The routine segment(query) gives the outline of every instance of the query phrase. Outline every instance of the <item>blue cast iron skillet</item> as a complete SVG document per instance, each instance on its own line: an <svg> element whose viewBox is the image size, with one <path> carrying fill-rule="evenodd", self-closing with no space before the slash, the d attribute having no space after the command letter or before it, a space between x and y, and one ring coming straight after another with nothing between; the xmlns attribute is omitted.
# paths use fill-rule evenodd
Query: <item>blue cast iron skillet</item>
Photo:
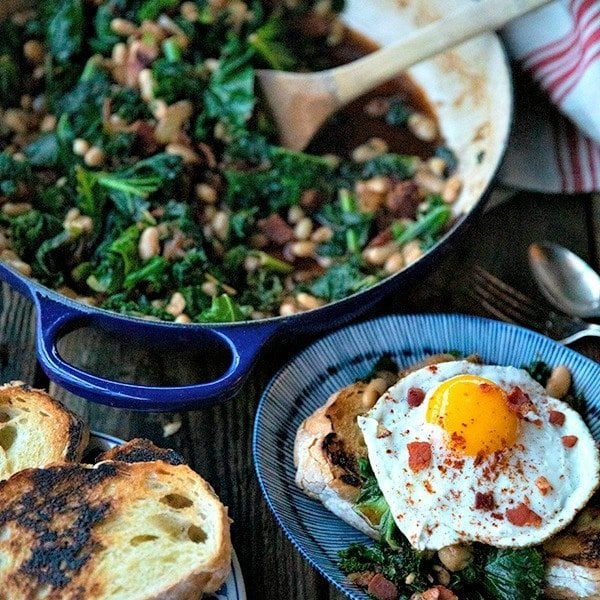
<svg viewBox="0 0 600 600"><path fill-rule="evenodd" d="M116 407L135 410L174 411L199 408L227 400L239 390L266 341L325 331L352 320L392 292L400 289L421 274L447 251L480 211L489 197L491 186L505 152L512 118L512 86L507 58L496 38L490 34L481 41L485 47L497 43L501 56L498 62L504 73L486 73L491 80L502 80L501 93L506 99L502 115L490 114L487 119L500 130L494 148L495 172L489 177L467 213L460 218L438 243L413 264L366 290L316 309L293 316L227 324L178 324L154 321L123 315L74 301L22 275L0 261L0 278L34 302L37 319L36 330L36 353L42 367L50 379L71 392L89 400ZM57 342L64 334L88 325L115 335L137 347L174 347L207 349L207 355L222 350L230 357L228 369L212 381L176 387L150 386L119 382L90 373L67 362L59 353ZM349 0L348 5L364 9L363 0ZM475 156L469 156L469 161L474 164ZM478 149L469 148L470 155Z"/></svg>

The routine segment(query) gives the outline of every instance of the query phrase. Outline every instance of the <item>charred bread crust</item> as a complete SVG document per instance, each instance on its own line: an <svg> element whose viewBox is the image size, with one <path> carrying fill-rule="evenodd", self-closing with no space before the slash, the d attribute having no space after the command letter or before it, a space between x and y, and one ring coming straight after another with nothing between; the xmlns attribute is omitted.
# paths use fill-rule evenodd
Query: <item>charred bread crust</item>
<svg viewBox="0 0 600 600"><path fill-rule="evenodd" d="M217 546L212 549L210 569L196 563L176 581L155 592L134 596L146 600L197 600L199 593L212 593L220 587L229 572L232 553L227 512L210 485L185 465L169 466L161 461L131 464L115 461L106 461L95 465L63 464L40 469L27 469L0 483L0 551L5 560L0 565L0 597L15 600L37 597L42 591L45 600L74 600L102 598L108 584L106 572L98 568L99 554L114 545L127 544L129 535L123 535L113 528L102 529L104 523L131 505L132 499L145 500L144 482L155 481L157 473L161 476L167 472L187 481L192 481L195 493L220 510L214 523Z"/></svg>
<svg viewBox="0 0 600 600"><path fill-rule="evenodd" d="M575 563L557 558L547 559L545 580L544 597L550 598L554 600L600 600L600 569L589 568Z"/></svg>
<svg viewBox="0 0 600 600"><path fill-rule="evenodd" d="M89 429L80 417L51 396L46 391L32 388L20 381L12 381L0 386L0 413L3 406L18 406L22 403L34 406L42 413L53 420L51 430L54 435L54 440L48 442L53 443L59 439L63 441L65 447L58 449L60 456L56 456L56 461L75 462L80 461L89 442Z"/></svg>
<svg viewBox="0 0 600 600"><path fill-rule="evenodd" d="M547 541L544 545L544 551L546 558L546 586L544 591L547 597L559 600L591 599L600 600L600 507L597 503L598 495L596 495L571 524L562 532Z"/></svg>
<svg viewBox="0 0 600 600"><path fill-rule="evenodd" d="M365 383L359 382L346 387L332 395L324 406L318 409L301 424L297 433L294 448L294 463L296 467L296 484L309 496L322 502L329 510L354 527L375 539L378 534L364 517L355 511L353 507L360 490L360 478L358 474L358 455L349 453L344 440L333 429L330 410L335 408L336 401L340 403L338 407L347 402L356 404L362 401L362 395L366 387ZM360 431L356 424L356 431L360 436Z"/></svg>
<svg viewBox="0 0 600 600"><path fill-rule="evenodd" d="M172 465L181 465L187 463L180 454L171 449L158 447L154 443L147 439L141 438L136 438L122 445L114 447L98 456L96 462L109 460L129 463L140 462L145 462L162 461Z"/></svg>

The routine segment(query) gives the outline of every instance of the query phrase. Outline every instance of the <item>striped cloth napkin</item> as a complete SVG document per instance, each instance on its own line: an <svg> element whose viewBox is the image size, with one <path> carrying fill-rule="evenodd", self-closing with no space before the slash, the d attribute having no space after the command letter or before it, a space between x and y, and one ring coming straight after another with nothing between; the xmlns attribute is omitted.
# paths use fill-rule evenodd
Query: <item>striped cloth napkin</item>
<svg viewBox="0 0 600 600"><path fill-rule="evenodd" d="M510 146L500 177L505 185L545 192L563 192L572 193L600 191L600 0L558 0L516 20L504 29L503 36L511 56L525 75L515 72L516 94L515 122Z"/></svg>

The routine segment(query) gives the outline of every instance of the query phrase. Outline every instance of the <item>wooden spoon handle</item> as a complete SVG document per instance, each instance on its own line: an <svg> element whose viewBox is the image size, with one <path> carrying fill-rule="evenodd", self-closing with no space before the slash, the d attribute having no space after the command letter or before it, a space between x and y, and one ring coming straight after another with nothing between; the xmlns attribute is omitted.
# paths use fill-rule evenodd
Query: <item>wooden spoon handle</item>
<svg viewBox="0 0 600 600"><path fill-rule="evenodd" d="M417 30L400 41L389 45L357 61L332 69L329 84L335 91L340 105L344 105L380 84L390 79L407 68L444 50L457 45L484 32L497 29L513 19L552 1L550 0L479 0L466 8Z"/></svg>

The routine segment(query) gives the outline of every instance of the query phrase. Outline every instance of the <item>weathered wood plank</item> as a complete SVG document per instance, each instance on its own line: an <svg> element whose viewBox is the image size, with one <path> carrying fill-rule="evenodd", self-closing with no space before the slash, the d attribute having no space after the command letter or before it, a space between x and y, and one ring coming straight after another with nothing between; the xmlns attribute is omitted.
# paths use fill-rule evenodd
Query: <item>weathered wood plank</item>
<svg viewBox="0 0 600 600"><path fill-rule="evenodd" d="M36 379L37 365L34 357L35 337L35 324L33 306L28 299L12 290L7 284L2 283L0 291L0 381L2 382L19 379L32 384Z"/></svg>

